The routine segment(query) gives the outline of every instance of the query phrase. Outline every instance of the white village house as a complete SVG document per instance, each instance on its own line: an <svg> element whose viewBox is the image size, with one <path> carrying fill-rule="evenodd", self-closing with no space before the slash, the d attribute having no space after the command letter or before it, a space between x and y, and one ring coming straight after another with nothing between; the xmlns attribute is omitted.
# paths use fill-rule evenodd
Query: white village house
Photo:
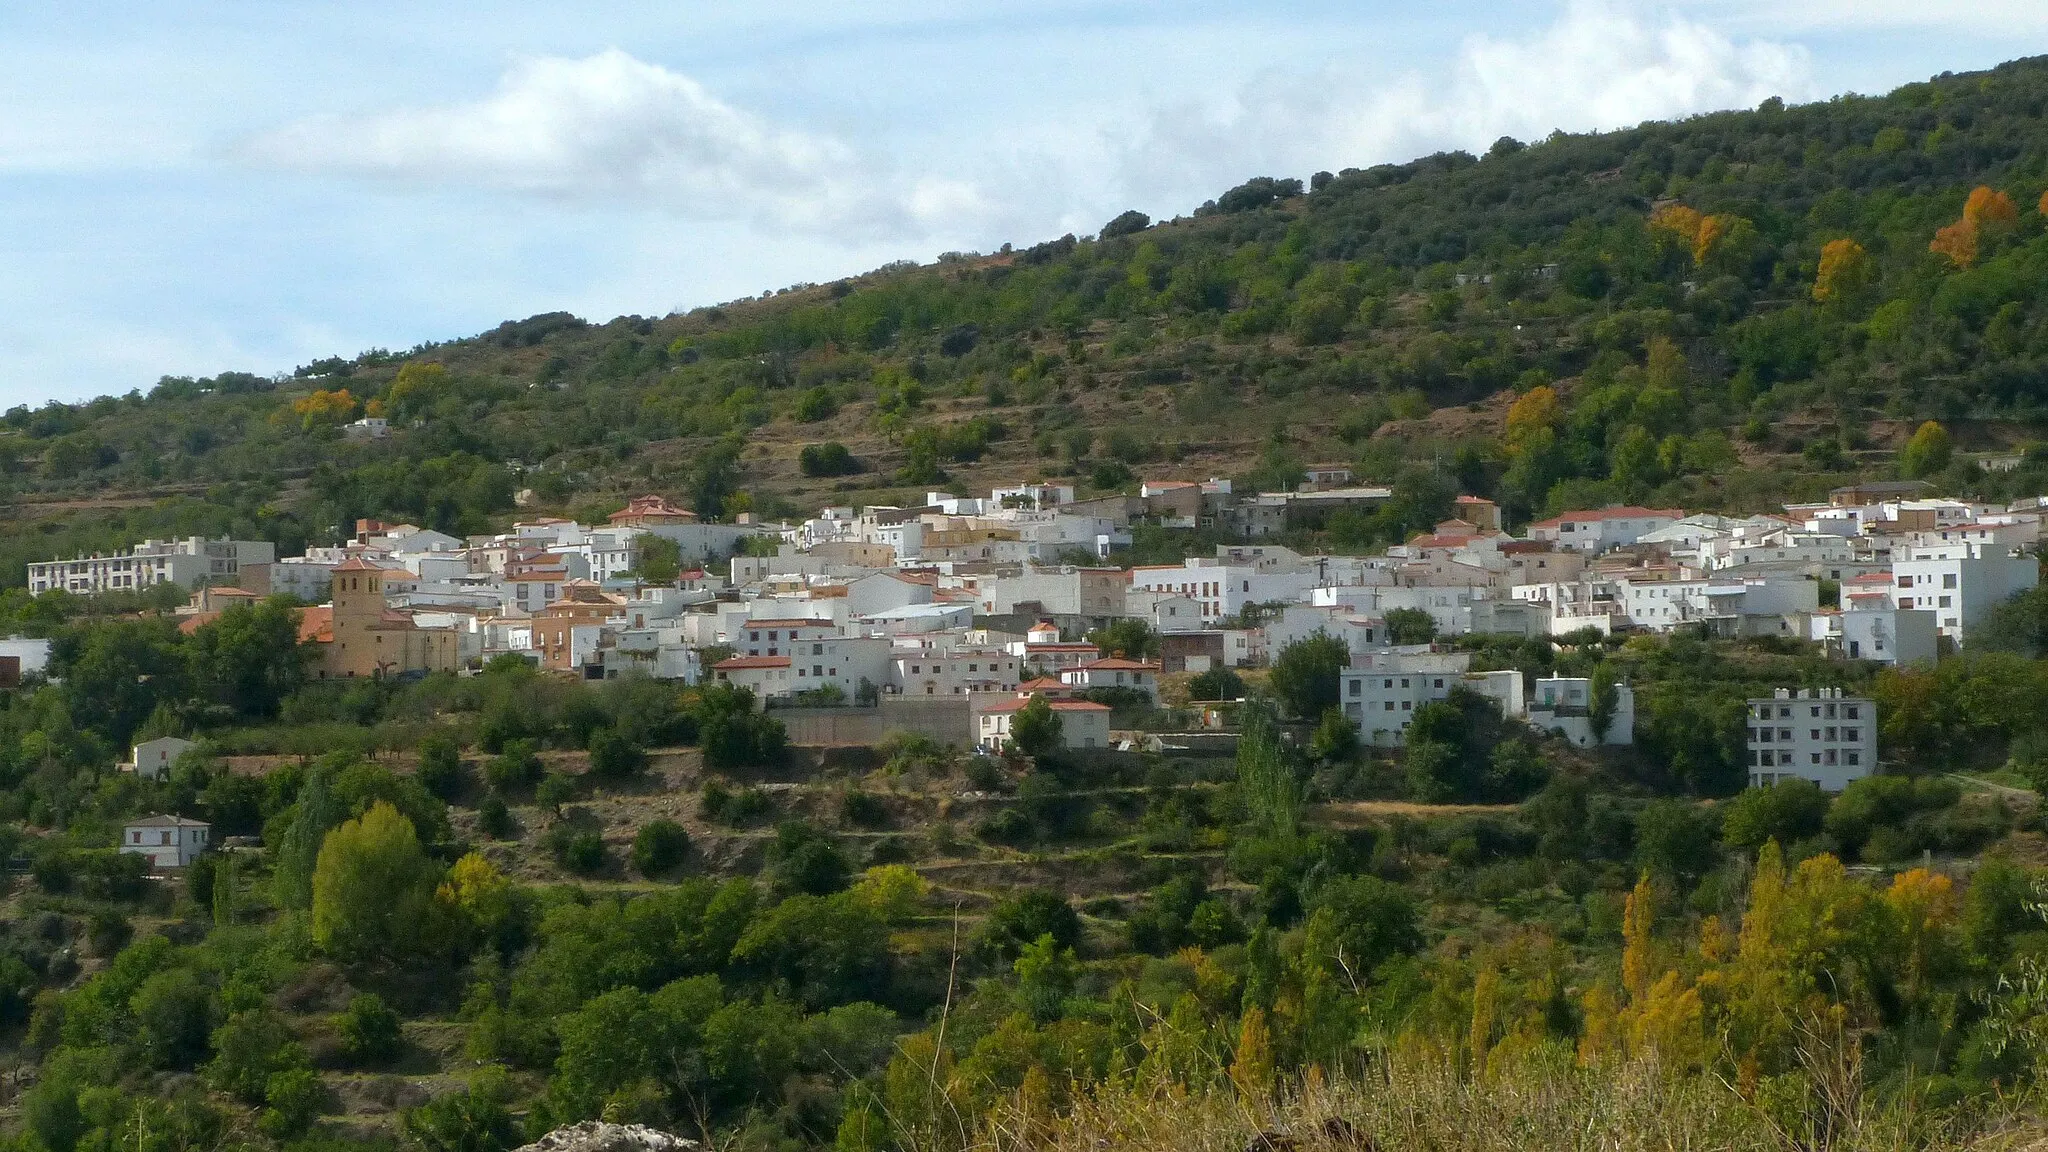
<svg viewBox="0 0 2048 1152"><path fill-rule="evenodd" d="M151 815L130 822L124 826L119 852L146 856L155 869L172 869L186 867L209 847L210 826L207 822L171 815Z"/></svg>
<svg viewBox="0 0 2048 1152"><path fill-rule="evenodd" d="M165 779L180 756L197 746L193 741L173 736L164 736L138 743L133 746L131 759L118 767L122 772L132 772L140 780L155 781Z"/></svg>

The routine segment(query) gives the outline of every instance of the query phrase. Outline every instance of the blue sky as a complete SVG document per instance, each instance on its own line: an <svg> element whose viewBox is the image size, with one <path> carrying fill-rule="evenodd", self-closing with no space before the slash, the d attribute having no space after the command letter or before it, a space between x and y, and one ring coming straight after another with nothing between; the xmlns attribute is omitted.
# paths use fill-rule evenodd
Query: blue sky
<svg viewBox="0 0 2048 1152"><path fill-rule="evenodd" d="M146 389L159 375L281 371L322 356L461 336L540 311L655 314L942 253L1089 231L1127 206L1174 216L1252 174L1305 175L1517 136L1611 127L1717 108L1863 91L2048 50L2048 4L1990 0L1968 6L1899 0L1444 3L1218 2L504 4L165 0L147 5L9 0L0 26L0 406Z"/></svg>

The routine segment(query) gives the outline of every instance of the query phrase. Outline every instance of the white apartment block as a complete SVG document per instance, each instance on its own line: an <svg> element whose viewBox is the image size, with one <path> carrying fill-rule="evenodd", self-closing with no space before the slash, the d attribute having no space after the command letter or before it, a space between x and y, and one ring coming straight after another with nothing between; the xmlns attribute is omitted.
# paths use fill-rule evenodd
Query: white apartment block
<svg viewBox="0 0 2048 1152"><path fill-rule="evenodd" d="M1527 721L1532 728L1544 733L1559 732L1570 743L1581 748L1601 744L1624 746L1633 744L1634 702L1632 687L1625 683L1614 683L1615 707L1605 732L1596 736L1591 716L1593 682L1588 677L1552 677L1536 679Z"/></svg>
<svg viewBox="0 0 2048 1152"><path fill-rule="evenodd" d="M1250 564L1223 564L1207 558L1193 558L1178 566L1153 566L1134 568L1130 574L1132 590L1176 594L1199 602L1204 621L1212 625L1226 617L1237 615L1247 605L1301 600L1318 583L1313 569L1273 570Z"/></svg>
<svg viewBox="0 0 2048 1152"><path fill-rule="evenodd" d="M1357 723L1362 740L1377 746L1393 746L1405 743L1405 732L1416 710L1430 702L1446 699L1452 688L1459 686L1469 666L1470 654L1410 649L1398 649L1366 656L1359 663L1343 671L1340 678L1340 701L1346 717Z"/></svg>
<svg viewBox="0 0 2048 1152"><path fill-rule="evenodd" d="M1023 678L1023 661L1016 654L992 649L946 649L921 647L891 652L888 690L896 694L938 696L997 691L1015 691Z"/></svg>
<svg viewBox="0 0 2048 1152"><path fill-rule="evenodd" d="M2017 593L2038 585L2038 562L2032 555L2016 554L2003 547L1961 542L1930 547L1912 547L1903 559L1893 560L1893 605L1900 609L1934 610L1940 634L1960 646L1966 633L1994 606Z"/></svg>
<svg viewBox="0 0 2048 1152"><path fill-rule="evenodd" d="M239 580L243 566L269 565L275 560L275 546L270 542L191 537L173 541L146 540L123 554L83 556L68 560L29 563L28 588L34 594L55 590L87 595L113 591L133 591L168 582L190 589L204 583L227 583Z"/></svg>
<svg viewBox="0 0 2048 1152"><path fill-rule="evenodd" d="M1791 777L1811 780L1825 790L1838 793L1850 783L1873 773L1877 763L1877 708L1872 699L1844 696L1839 689L1777 689L1771 697L1748 700L1747 754L1749 786L1766 786Z"/></svg>
<svg viewBox="0 0 2048 1152"><path fill-rule="evenodd" d="M1568 512L1558 517L1532 523L1528 530L1529 539L1552 542L1559 547L1595 554L1636 543L1646 535L1670 527L1684 517L1683 511L1676 509L1653 509L1630 506L1617 506L1604 509Z"/></svg>

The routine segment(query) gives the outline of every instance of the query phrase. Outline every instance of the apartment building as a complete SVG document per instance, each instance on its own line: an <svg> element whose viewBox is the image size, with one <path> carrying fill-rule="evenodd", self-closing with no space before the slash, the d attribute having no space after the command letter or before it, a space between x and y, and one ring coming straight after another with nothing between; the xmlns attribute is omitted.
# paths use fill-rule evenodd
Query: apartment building
<svg viewBox="0 0 2048 1152"><path fill-rule="evenodd" d="M270 542L192 537L179 540L146 540L125 552L27 564L29 592L36 594L56 590L85 595L116 591L135 591L166 582L189 588L205 583L240 583L245 569L264 568L260 574L267 588L267 566L275 561L275 545Z"/></svg>
<svg viewBox="0 0 2048 1152"><path fill-rule="evenodd" d="M1747 751L1749 785L1766 786L1791 777L1811 780L1826 791L1837 792L1874 771L1877 763L1877 707L1871 699L1844 695L1840 689L1777 689L1771 697L1748 700Z"/></svg>

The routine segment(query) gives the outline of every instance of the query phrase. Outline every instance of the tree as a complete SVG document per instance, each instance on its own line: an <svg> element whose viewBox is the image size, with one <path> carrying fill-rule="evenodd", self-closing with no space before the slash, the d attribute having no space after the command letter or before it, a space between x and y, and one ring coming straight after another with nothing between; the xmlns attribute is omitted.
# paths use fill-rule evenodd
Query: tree
<svg viewBox="0 0 2048 1152"><path fill-rule="evenodd" d="M495 791L506 792L533 785L541 780L545 768L529 740L517 739L505 742L501 752L485 766L486 781Z"/></svg>
<svg viewBox="0 0 2048 1152"><path fill-rule="evenodd" d="M1106 655L1120 654L1132 660L1148 660L1157 656L1159 648L1159 636L1145 619L1134 617L1123 617L1112 622L1109 626L1089 633L1088 640Z"/></svg>
<svg viewBox="0 0 2048 1152"><path fill-rule="evenodd" d="M1020 752L1035 759L1047 756L1062 747L1062 726L1060 718L1043 695L1035 695L1013 715L1010 730L1010 740Z"/></svg>
<svg viewBox="0 0 2048 1152"><path fill-rule="evenodd" d="M535 799L536 803L548 809L550 813L559 816L562 806L575 798L577 789L573 778L558 772L548 772L541 780L536 790Z"/></svg>
<svg viewBox="0 0 2048 1152"><path fill-rule="evenodd" d="M506 1152L524 1142L518 1124L507 1106L513 1097L513 1087L504 1069L492 1066L478 1071L467 1088L443 1094L418 1107L405 1110L400 1114L400 1128L407 1141L425 1152Z"/></svg>
<svg viewBox="0 0 2048 1152"><path fill-rule="evenodd" d="M769 851L769 868L775 887L781 891L823 896L840 891L848 886L852 868L831 836L805 821L789 819L778 826L775 840Z"/></svg>
<svg viewBox="0 0 2048 1152"><path fill-rule="evenodd" d="M1413 896L1400 886L1370 875L1337 877L1324 884L1315 896L1304 956L1325 967L1347 970L1358 980L1389 958L1413 951L1421 945L1418 911Z"/></svg>
<svg viewBox="0 0 2048 1152"><path fill-rule="evenodd" d="M1346 718L1341 709L1333 708L1325 712L1310 742L1310 756L1325 763L1345 763L1354 758L1358 749L1358 733L1356 724Z"/></svg>
<svg viewBox="0 0 2048 1152"><path fill-rule="evenodd" d="M424 854L411 822L389 803L378 800L367 812L328 833L320 850L313 878L312 929L313 942L329 955L356 963L398 962L434 953L440 945L434 893L437 870Z"/></svg>
<svg viewBox="0 0 2048 1152"><path fill-rule="evenodd" d="M633 867L644 876L652 877L668 873L681 864L688 851L689 836L680 824L666 819L653 821L641 827L635 835L632 850Z"/></svg>
<svg viewBox="0 0 2048 1152"><path fill-rule="evenodd" d="M845 445L837 442L804 445L799 453L799 469L804 476L818 478L852 475L862 470L860 463L854 458Z"/></svg>
<svg viewBox="0 0 2048 1152"><path fill-rule="evenodd" d="M1438 633L1435 619L1426 610L1409 608L1395 608L1387 611L1384 615L1388 638L1391 643L1401 645L1427 644L1433 641Z"/></svg>
<svg viewBox="0 0 2048 1152"><path fill-rule="evenodd" d="M1869 277L1869 263L1864 248L1853 239L1839 238L1828 242L1822 248L1812 294L1815 301L1824 305L1848 303L1860 296L1865 288Z"/></svg>
<svg viewBox="0 0 2048 1152"><path fill-rule="evenodd" d="M682 557L680 544L666 537L647 533L636 537L637 555L634 567L635 574L646 583L659 586L672 586L680 576Z"/></svg>
<svg viewBox="0 0 2048 1152"><path fill-rule="evenodd" d="M1319 629L1309 637L1288 644L1274 661L1269 679L1270 687L1292 714L1300 718L1318 717L1327 709L1338 705L1341 673L1350 661L1349 649L1343 640Z"/></svg>
<svg viewBox="0 0 2048 1152"><path fill-rule="evenodd" d="M418 765L416 774L420 784L436 797L444 801L452 801L461 791L464 783L460 751L452 736L437 732L424 737L418 745Z"/></svg>
<svg viewBox="0 0 2048 1152"><path fill-rule="evenodd" d="M1099 235L1101 240L1106 240L1143 231L1151 225L1151 218L1144 212L1133 209L1119 214L1101 228Z"/></svg>
<svg viewBox="0 0 2048 1152"><path fill-rule="evenodd" d="M1900 455L1900 471L1909 478L1921 478L1936 474L1947 468L1952 456L1952 442L1949 432L1939 423L1929 420L1919 426Z"/></svg>
<svg viewBox="0 0 2048 1152"><path fill-rule="evenodd" d="M1769 786L1747 789L1730 801L1723 819L1723 841L1732 846L1755 849L1772 839L1787 845L1819 834L1830 802L1816 784L1804 779L1786 779Z"/></svg>
<svg viewBox="0 0 2048 1152"><path fill-rule="evenodd" d="M258 718L276 716L282 701L305 684L311 649L299 640L298 610L279 597L256 604L234 604L195 632L191 645L195 674L210 696L245 717Z"/></svg>
<svg viewBox="0 0 2048 1152"><path fill-rule="evenodd" d="M376 993L364 992L352 997L346 1010L334 1018L334 1028L345 1054L358 1065L379 1065L397 1056L402 1043L401 1021L398 1015Z"/></svg>
<svg viewBox="0 0 2048 1152"><path fill-rule="evenodd" d="M1083 926L1078 914L1063 894L1049 889L1032 888L1000 900L991 911L982 928L982 944L1003 956L1015 956L1026 946L1042 937L1050 937L1059 948L1069 950L1078 947L1082 940Z"/></svg>
<svg viewBox="0 0 2048 1152"><path fill-rule="evenodd" d="M644 770L647 760L645 751L623 734L610 727L602 727L593 731L588 743L591 773L599 779L614 781L629 779Z"/></svg>
<svg viewBox="0 0 2048 1152"><path fill-rule="evenodd" d="M319 854L328 831L347 817L347 810L332 791L332 770L325 762L315 762L300 787L293 817L275 851L273 886L275 898L283 908L308 909L313 902L314 878Z"/></svg>
<svg viewBox="0 0 2048 1152"><path fill-rule="evenodd" d="M1245 690L1244 682L1234 671L1220 664L1190 678L1187 684L1189 699L1196 701L1223 701L1241 699Z"/></svg>

